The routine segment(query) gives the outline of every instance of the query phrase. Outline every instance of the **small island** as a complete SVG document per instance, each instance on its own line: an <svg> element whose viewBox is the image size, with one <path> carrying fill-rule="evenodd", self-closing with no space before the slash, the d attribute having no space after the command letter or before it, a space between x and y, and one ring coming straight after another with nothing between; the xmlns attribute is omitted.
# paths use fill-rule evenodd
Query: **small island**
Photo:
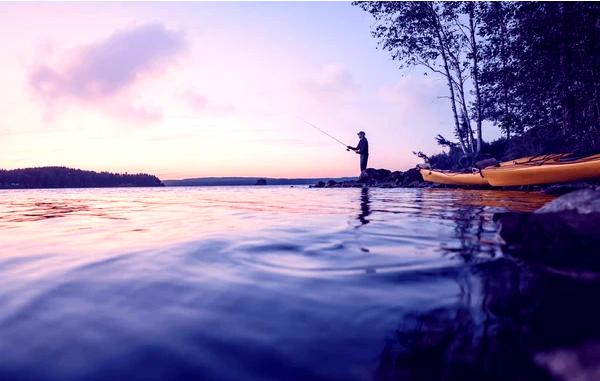
<svg viewBox="0 0 600 381"><path fill-rule="evenodd" d="M142 173L134 174L124 174L105 172L100 172L62 167L36 167L34 168L28 168L9 170L0 169L0 189L25 189L48 188L83 188L106 187L152 187L165 186L156 176Z"/></svg>

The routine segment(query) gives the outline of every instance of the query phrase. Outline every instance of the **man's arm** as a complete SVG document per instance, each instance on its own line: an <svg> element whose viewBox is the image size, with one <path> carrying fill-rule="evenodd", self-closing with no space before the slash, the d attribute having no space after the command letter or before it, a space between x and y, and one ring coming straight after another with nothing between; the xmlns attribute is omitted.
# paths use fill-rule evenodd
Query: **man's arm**
<svg viewBox="0 0 600 381"><path fill-rule="evenodd" d="M360 154L364 152L366 147L365 148L365 144L363 140L360 140L357 146L358 147L352 148L357 154Z"/></svg>

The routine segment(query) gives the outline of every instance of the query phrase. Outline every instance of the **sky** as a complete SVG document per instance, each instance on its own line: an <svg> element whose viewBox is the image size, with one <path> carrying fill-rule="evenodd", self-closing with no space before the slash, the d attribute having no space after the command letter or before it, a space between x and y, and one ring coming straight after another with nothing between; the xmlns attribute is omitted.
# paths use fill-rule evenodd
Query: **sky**
<svg viewBox="0 0 600 381"><path fill-rule="evenodd" d="M346 2L244 3L170 3L0 3L0 47L0 168L8 169L41 166L63 166L102 171L155 174L163 180L207 176L321 177L354 176L359 173L359 157L306 123L310 122L349 145L357 145L357 131L365 130L370 146L369 167L406 170L420 161L411 151L440 152L434 138L439 133L452 138L452 120L443 80L418 68L400 70L387 52L377 49L377 41L369 34L374 19L362 10ZM495 132L484 130L484 139Z"/></svg>

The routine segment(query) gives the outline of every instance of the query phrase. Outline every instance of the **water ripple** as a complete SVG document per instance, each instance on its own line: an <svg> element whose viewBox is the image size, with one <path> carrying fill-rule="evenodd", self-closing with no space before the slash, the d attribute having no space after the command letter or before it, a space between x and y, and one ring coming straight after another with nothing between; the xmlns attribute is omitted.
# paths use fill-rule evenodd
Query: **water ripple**
<svg viewBox="0 0 600 381"><path fill-rule="evenodd" d="M0 191L0 353L0 380L161 380L168 379L347 380L440 379L449 380L490 379L501 373L504 379L543 379L532 360L533 352L600 335L600 312L588 308L585 301L598 294L598 284L557 278L503 257L492 213L502 210L532 211L550 198L534 193L408 189L312 189L277 187L117 189ZM569 314L555 300L566 301Z"/></svg>

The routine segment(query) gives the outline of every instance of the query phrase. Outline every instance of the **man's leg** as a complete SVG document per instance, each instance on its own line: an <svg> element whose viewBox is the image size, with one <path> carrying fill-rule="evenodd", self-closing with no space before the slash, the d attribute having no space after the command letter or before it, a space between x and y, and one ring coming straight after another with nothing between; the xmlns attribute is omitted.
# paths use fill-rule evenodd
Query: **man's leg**
<svg viewBox="0 0 600 381"><path fill-rule="evenodd" d="M360 162L361 174L366 168L367 170L368 155L360 155Z"/></svg>

